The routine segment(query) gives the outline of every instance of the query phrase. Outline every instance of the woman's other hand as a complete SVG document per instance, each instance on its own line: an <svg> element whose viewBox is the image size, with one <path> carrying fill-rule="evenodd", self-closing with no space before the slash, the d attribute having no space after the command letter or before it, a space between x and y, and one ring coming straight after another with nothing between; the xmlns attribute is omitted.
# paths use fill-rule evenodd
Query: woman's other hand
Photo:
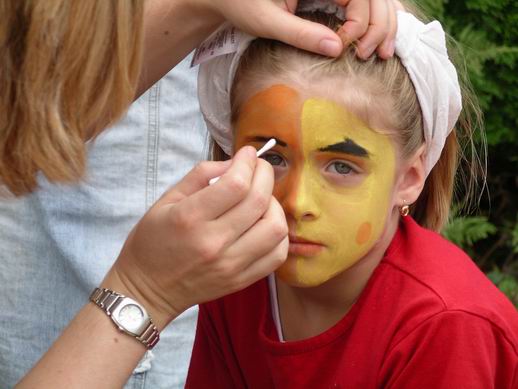
<svg viewBox="0 0 518 389"><path fill-rule="evenodd" d="M131 232L118 259L104 281L102 285L133 297L147 308L157 325L161 328L190 306L220 297L243 288L274 271L286 259L288 247L286 220L282 208L272 196L273 184L273 171L271 165L255 156L255 148L245 147L238 152L231 162L202 162L180 182L166 193L146 214ZM208 186L209 179L221 175L221 179L212 186Z"/></svg>
<svg viewBox="0 0 518 389"><path fill-rule="evenodd" d="M145 18L145 48L140 82L136 96L140 95L178 63L214 31L222 23L227 20L240 29L253 35L279 40L302 49L330 56L339 56L345 46L357 41L358 55L362 58L368 58L375 50L381 58L390 58L394 52L394 42L397 25L396 10L404 8L397 0L335 0L336 3L345 7L347 20L337 33L320 24L307 21L293 15L299 0L147 0Z"/></svg>
<svg viewBox="0 0 518 389"><path fill-rule="evenodd" d="M359 41L358 48L358 55L363 58L367 58L376 51L381 58L390 58L394 52L394 42L397 25L396 20L396 10L403 8L397 0L334 0L338 4L345 7L346 13L346 21L337 34L322 25L304 20L293 15L297 5L298 0L259 0L255 1L243 0L210 0L206 5L239 28L254 35L280 40L297 47L318 53L331 56L338 56L345 46L355 41Z"/></svg>

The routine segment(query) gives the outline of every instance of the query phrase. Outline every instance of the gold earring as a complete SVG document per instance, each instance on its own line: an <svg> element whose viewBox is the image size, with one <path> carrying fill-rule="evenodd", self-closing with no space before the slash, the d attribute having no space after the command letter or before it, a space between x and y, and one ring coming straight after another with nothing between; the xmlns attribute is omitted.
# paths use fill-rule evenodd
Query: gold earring
<svg viewBox="0 0 518 389"><path fill-rule="evenodd" d="M404 202L404 205L399 208L400 215L403 217L404 217L408 216L409 212L409 205L406 204L406 201L402 201Z"/></svg>

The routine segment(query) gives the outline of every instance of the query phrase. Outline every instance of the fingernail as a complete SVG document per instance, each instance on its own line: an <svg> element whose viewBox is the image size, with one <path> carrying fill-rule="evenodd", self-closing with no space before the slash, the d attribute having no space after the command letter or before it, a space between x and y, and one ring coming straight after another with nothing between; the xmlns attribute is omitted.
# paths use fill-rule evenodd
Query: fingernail
<svg viewBox="0 0 518 389"><path fill-rule="evenodd" d="M319 48L320 53L328 56L335 57L339 56L342 48L340 43L335 40L329 39L324 39L320 41Z"/></svg>
<svg viewBox="0 0 518 389"><path fill-rule="evenodd" d="M245 146L244 149L245 149L244 152L246 153L247 157L251 158L256 157L256 149L254 147L250 146Z"/></svg>
<svg viewBox="0 0 518 389"><path fill-rule="evenodd" d="M340 28L337 32L337 34L340 38L344 47L346 47L350 45L353 41L350 37L348 33L342 28Z"/></svg>

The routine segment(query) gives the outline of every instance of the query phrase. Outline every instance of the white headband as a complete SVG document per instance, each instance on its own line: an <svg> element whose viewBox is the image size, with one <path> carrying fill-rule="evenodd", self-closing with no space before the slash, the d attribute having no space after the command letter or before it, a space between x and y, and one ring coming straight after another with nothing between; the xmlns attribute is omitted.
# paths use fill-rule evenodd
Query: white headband
<svg viewBox="0 0 518 389"><path fill-rule="evenodd" d="M398 27L395 45L395 52L406 69L413 83L422 110L426 148L426 156L425 167L427 176L439 159L447 137L453 129L461 110L461 93L455 68L448 57L445 40L445 34L440 23L436 20L426 25L409 13L398 11L397 16ZM242 55L252 41L257 38L237 30L232 26L226 24L219 29L198 48L193 59L193 65L200 64L198 79L198 91L200 107L208 128L213 138L227 154L232 155L232 136L230 94L235 73ZM319 1L300 1L297 11L319 11L336 15L344 20L344 9L329 0Z"/></svg>

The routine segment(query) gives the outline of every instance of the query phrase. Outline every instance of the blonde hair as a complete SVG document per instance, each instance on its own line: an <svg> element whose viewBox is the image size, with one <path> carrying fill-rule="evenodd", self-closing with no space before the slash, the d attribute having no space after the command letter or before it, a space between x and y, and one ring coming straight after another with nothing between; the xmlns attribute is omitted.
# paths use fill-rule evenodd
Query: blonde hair
<svg viewBox="0 0 518 389"><path fill-rule="evenodd" d="M24 1L0 0L0 81L0 181L13 194L20 195L33 191L37 186L36 176L39 170L51 181L62 182L77 180L85 171L85 140L116 120L123 114L133 99L140 70L143 27L143 0L40 0Z"/></svg>
<svg viewBox="0 0 518 389"><path fill-rule="evenodd" d="M373 55L367 62L357 58L354 47L350 47L338 58L326 58L291 47L276 41L259 39L254 41L243 55L234 80L231 98L233 122L238 117L240 106L245 98L244 91L256 88L263 82L268 82L274 74L276 79L287 80L303 85L321 83L328 79L339 80L340 85L335 85L335 90L347 84L348 92L352 94L345 104L367 123L374 117L383 117L384 129L388 130L399 147L402 158L410 158L424 142L422 112L413 85L408 74L398 58L394 57L388 60L382 60ZM411 213L418 223L430 229L439 231L448 220L455 184L455 176L461 159L468 161L469 171L465 193L468 197L472 193L476 179L475 172L483 170L473 145L473 133L477 125L481 128L481 118L480 111L465 78L461 77L463 84L463 95L465 112L447 140L439 161L432 170L427 179L423 191L416 203L411 206ZM337 29L342 23L335 17L316 12L300 16ZM459 147L459 140L463 141L465 146ZM374 109L379 115L372 115Z"/></svg>

